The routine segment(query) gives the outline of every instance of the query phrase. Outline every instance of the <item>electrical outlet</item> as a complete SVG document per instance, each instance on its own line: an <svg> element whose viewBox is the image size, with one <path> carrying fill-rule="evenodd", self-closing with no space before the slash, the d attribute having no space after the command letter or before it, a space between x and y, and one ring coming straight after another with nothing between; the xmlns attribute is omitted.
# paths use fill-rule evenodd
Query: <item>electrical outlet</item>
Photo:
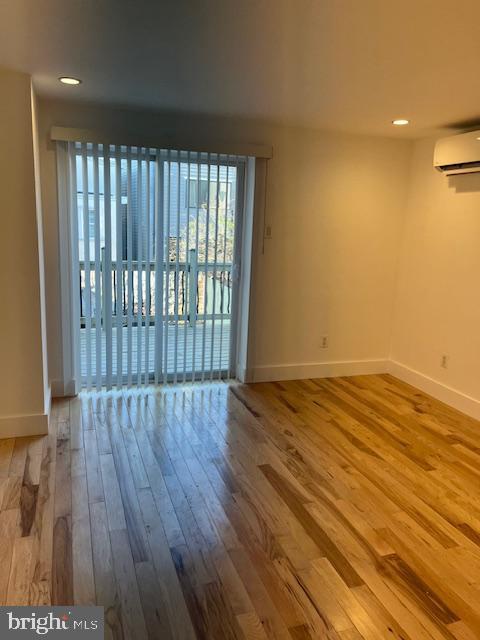
<svg viewBox="0 0 480 640"><path fill-rule="evenodd" d="M324 349L328 348L328 336L321 336L320 341L320 348Z"/></svg>
<svg viewBox="0 0 480 640"><path fill-rule="evenodd" d="M445 369L449 368L448 367L449 361L449 356L445 354L443 354L441 358L440 366Z"/></svg>
<svg viewBox="0 0 480 640"><path fill-rule="evenodd" d="M265 237L266 239L270 239L272 236L272 229L271 225L266 225L265 230Z"/></svg>

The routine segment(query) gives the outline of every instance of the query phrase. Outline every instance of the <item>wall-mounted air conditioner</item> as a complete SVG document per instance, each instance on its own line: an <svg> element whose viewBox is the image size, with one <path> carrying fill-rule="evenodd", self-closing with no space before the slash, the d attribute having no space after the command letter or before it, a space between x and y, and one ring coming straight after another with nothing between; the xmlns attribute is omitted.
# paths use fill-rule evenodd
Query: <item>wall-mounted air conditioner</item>
<svg viewBox="0 0 480 640"><path fill-rule="evenodd" d="M480 130L467 133L451 136L439 139L435 144L434 157L434 167L446 175L451 175L480 172Z"/></svg>

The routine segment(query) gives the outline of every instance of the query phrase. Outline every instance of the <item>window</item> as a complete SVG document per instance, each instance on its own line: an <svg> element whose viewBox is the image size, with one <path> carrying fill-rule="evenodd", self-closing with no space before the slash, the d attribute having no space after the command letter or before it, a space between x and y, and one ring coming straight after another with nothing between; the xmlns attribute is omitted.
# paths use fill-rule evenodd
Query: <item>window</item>
<svg viewBox="0 0 480 640"><path fill-rule="evenodd" d="M206 208L208 201L208 179L201 179L199 188L197 185L197 178L191 178L188 182L188 189L185 187L185 207L197 209L198 208ZM210 182L210 207L213 208L216 206L217 190L217 183L215 180ZM219 205L225 205L227 190L227 183L222 180L219 184ZM228 187L229 193L231 190L231 182L229 182ZM197 206L197 193L199 203Z"/></svg>
<svg viewBox="0 0 480 640"><path fill-rule="evenodd" d="M234 361L235 336L231 329L235 303L234 258L238 173L244 170L244 158L226 162L225 156L158 150L111 146L107 157L102 145L73 144L69 147L71 179L76 195L71 215L73 240L77 245L72 266L72 290L76 291L75 316L77 379L88 388L105 386L201 378L218 379L230 375Z"/></svg>

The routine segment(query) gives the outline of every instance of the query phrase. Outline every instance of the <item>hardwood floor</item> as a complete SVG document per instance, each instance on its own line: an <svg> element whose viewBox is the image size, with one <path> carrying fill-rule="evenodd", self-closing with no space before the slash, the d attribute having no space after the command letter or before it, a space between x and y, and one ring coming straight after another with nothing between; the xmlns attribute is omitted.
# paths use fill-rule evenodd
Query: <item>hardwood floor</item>
<svg viewBox="0 0 480 640"><path fill-rule="evenodd" d="M102 604L105 608L106 638L246 639L415 640L472 640L480 638L480 424L387 375L249 385L215 384L91 394L54 403L50 436L0 441L0 603Z"/></svg>

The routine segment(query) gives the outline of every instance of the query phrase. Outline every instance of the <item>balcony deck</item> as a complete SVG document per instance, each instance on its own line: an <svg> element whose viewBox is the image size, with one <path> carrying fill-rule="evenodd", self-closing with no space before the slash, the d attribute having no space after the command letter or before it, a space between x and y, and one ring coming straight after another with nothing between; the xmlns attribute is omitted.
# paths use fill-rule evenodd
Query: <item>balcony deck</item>
<svg viewBox="0 0 480 640"><path fill-rule="evenodd" d="M178 379L182 380L184 371L189 375L193 370L197 372L206 369L206 379L210 378L210 369L214 370L214 377L219 377L219 371L224 371L228 369L230 357L230 319L224 319L222 324L221 320L210 321L197 321L195 329L188 324L181 323L177 324L177 340L175 336L176 329L175 325L168 325L168 339L166 343L168 348L167 371L170 377L177 373ZM82 380L85 380L87 368L87 329L80 329L80 369ZM137 364L138 330L134 325L131 330L132 334L131 347L132 376L135 380L138 373ZM90 346L92 381L96 379L97 347L95 329L90 329ZM151 326L149 330L148 360L150 373L154 371L155 328ZM115 382L117 371L117 329L112 327L112 374ZM141 359L140 370L143 375L146 370L145 356L146 340L146 328L141 327L140 346ZM106 338L105 331L101 330L100 360L102 368L102 377L106 375ZM127 327L122 329L122 345L123 371L127 370L128 356ZM194 332L195 334L195 355L194 352ZM175 342L179 346L175 350Z"/></svg>

